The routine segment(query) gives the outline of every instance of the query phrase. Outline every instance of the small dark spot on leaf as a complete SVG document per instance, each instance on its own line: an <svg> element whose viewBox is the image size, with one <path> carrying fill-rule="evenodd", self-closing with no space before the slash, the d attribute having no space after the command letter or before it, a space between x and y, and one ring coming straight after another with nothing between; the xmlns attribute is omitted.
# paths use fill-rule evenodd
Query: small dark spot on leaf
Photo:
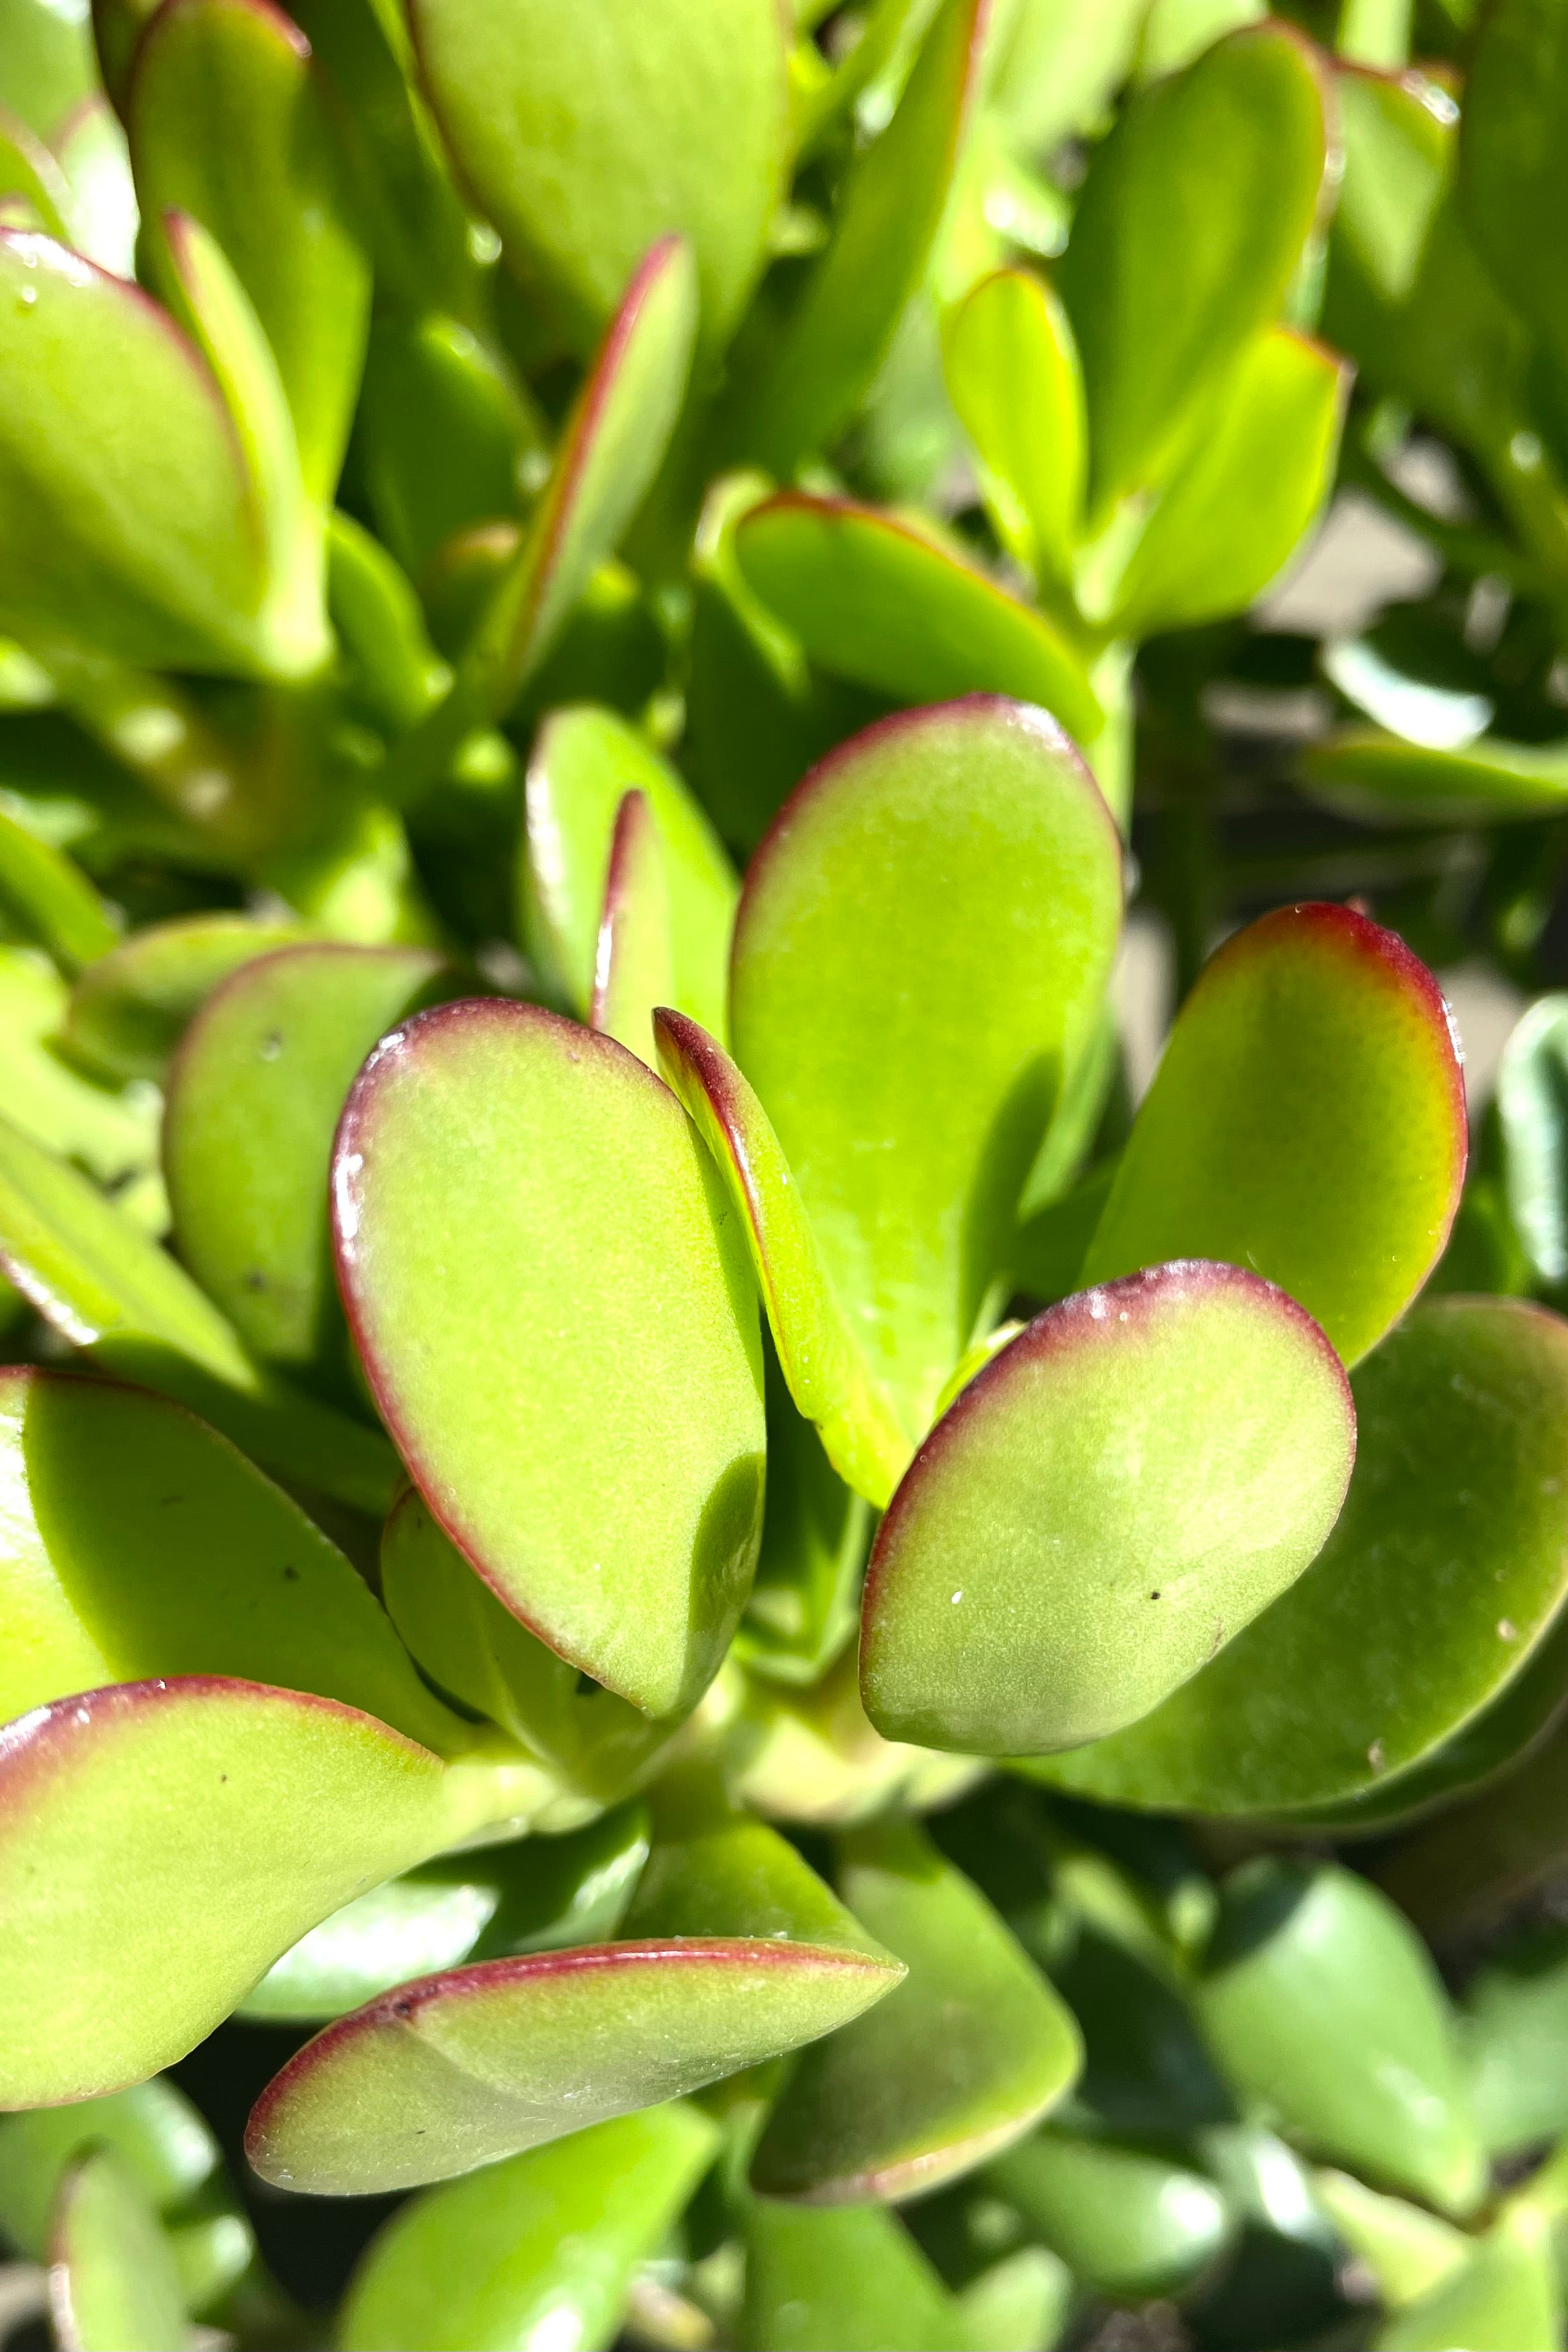
<svg viewBox="0 0 1568 2352"><path fill-rule="evenodd" d="M221 1773L219 1777L220 1780L220 1784L226 1784L229 1777L226 1773Z"/></svg>
<svg viewBox="0 0 1568 2352"><path fill-rule="evenodd" d="M413 2003L410 2000L401 1999L392 2004L393 2014L401 2017L406 2017L412 2013Z"/></svg>
<svg viewBox="0 0 1568 2352"><path fill-rule="evenodd" d="M1157 1601L1161 1598L1161 1594L1160 1591L1155 1591L1151 1592L1149 1597L1152 1601Z"/></svg>
<svg viewBox="0 0 1568 2352"><path fill-rule="evenodd" d="M299 1570L291 1565L285 1565L282 1573L285 1580L293 1581L299 1580Z"/></svg>
<svg viewBox="0 0 1568 2352"><path fill-rule="evenodd" d="M284 1041L281 1032L274 1030L269 1032L262 1038L259 1048L260 1058L266 1061L276 1060L282 1052Z"/></svg>
<svg viewBox="0 0 1568 2352"><path fill-rule="evenodd" d="M246 1274L244 1279L246 1287L252 1292L262 1292L268 1287L268 1282L266 1275L258 1269L249 1269Z"/></svg>

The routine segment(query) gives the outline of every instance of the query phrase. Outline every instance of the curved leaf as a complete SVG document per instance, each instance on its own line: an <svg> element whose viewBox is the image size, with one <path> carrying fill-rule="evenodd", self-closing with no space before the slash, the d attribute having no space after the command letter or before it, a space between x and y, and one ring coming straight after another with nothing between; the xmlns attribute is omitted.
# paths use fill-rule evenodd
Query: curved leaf
<svg viewBox="0 0 1568 2352"><path fill-rule="evenodd" d="M1235 1268L1185 1261L1079 1295L1043 1314L973 1377L922 1445L887 1511L872 1549L863 1604L861 1675L867 1714L885 1737L1001 1756L1079 1744L1143 1717L1295 1580L1319 1551L1340 1510L1355 1453L1354 1409L1342 1368L1321 1332L1285 1295Z"/></svg>
<svg viewBox="0 0 1568 2352"><path fill-rule="evenodd" d="M997 1266L1005 1261L1015 1203L1062 1083L1092 1034L1121 912L1121 851L1114 825L1093 782L1054 724L1029 707L979 698L890 719L842 745L798 787L750 868L737 921L731 1004L736 1058L773 1123L843 1307L911 1436L922 1430L940 1389L969 1341Z"/></svg>
<svg viewBox="0 0 1568 2352"><path fill-rule="evenodd" d="M0 2125L0 2224L12 2246L31 2261L47 2259L51 2212L61 2177L71 2161L94 2144L112 2147L162 2214L171 2215L206 2187L222 2167L220 2147L202 2116L168 2079L160 2078L104 2098L7 2116Z"/></svg>
<svg viewBox="0 0 1568 2352"><path fill-rule="evenodd" d="M760 1531L763 1435L759 1347L742 1243L710 1197L714 1180L697 1137L668 1090L621 1046L531 1006L483 1000L426 1013L383 1043L357 1083L341 1124L333 1181L340 1280L371 1384L433 1513L509 1607L566 1657L654 1716L690 1704L712 1676L733 1632L752 1574Z"/></svg>
<svg viewBox="0 0 1568 2352"><path fill-rule="evenodd" d="M217 984L255 957L300 941L304 929L293 920L268 921L239 914L216 913L184 917L139 929L94 961L75 983L60 1032L74 1058L111 1078L161 1080L184 1026Z"/></svg>
<svg viewBox="0 0 1568 2352"><path fill-rule="evenodd" d="M1038 574L1067 582L1079 530L1088 457L1083 388L1077 349L1065 311L1050 288L1030 273L1016 267L984 278L952 313L943 329L943 362L948 393L982 462L987 500L1005 545Z"/></svg>
<svg viewBox="0 0 1568 2352"><path fill-rule="evenodd" d="M113 2149L90 2150L70 2168L61 2186L51 2234L49 2291L56 2339L65 2352L167 2352L188 2343L189 2335L174 2255L146 2192Z"/></svg>
<svg viewBox="0 0 1568 2352"><path fill-rule="evenodd" d="M1432 977L1395 936L1345 908L1308 904L1268 915L1231 940L1210 962L1183 1008L1124 1151L1080 1278L1089 1285L1179 1256L1199 1255L1245 1265L1289 1292L1321 1326L1348 1364L1363 1356L1404 1310L1440 1255L1459 1199L1467 1146L1463 1083L1446 1007Z"/></svg>
<svg viewBox="0 0 1568 2352"><path fill-rule="evenodd" d="M88 1082L54 1050L68 1003L67 988L48 961L38 950L0 944L0 1092L12 1122L37 1144L71 1160L105 1184L148 1173L156 1164L157 1103L144 1089L124 1095Z"/></svg>
<svg viewBox="0 0 1568 2352"><path fill-rule="evenodd" d="M749 2204L744 2219L745 2301L738 2338L746 2352L945 2352L968 2338L963 2316L937 2274L894 2214L875 2205L836 2210L815 2210L759 2200Z"/></svg>
<svg viewBox="0 0 1568 2352"><path fill-rule="evenodd" d="M1144 1722L1075 1757L1047 1766L1043 1777L1103 1801L1194 1811L1270 1813L1336 1806L1348 1822L1363 1795L1397 1806L1402 1775L1431 1758L1520 1678L1557 1620L1568 1588L1568 1324L1513 1300L1451 1298L1422 1307L1354 1375L1358 1455L1342 1516L1316 1563L1215 1662Z"/></svg>
<svg viewBox="0 0 1568 2352"><path fill-rule="evenodd" d="M926 704L976 692L1007 696L1045 707L1079 739L1097 734L1102 716L1079 656L1048 619L905 523L849 501L785 492L751 509L736 529L734 547L746 583L823 666L906 702Z"/></svg>
<svg viewBox="0 0 1568 2352"><path fill-rule="evenodd" d="M1080 2286L1125 2301L1170 2294L1188 2285L1220 2252L1232 2231L1226 2202L1217 2187L1201 2174L1161 2153L1050 2127L1026 2139L988 2168L987 2179L1022 2213L1032 2232L1068 2264Z"/></svg>
<svg viewBox="0 0 1568 2352"><path fill-rule="evenodd" d="M341 2194L405 2186L449 2177L689 2091L830 2032L881 1997L895 1978L889 1965L861 1954L763 1940L689 1938L670 1942L612 1944L481 1965L410 1985L330 2027L289 2062L255 2105L247 2137L247 2155L262 2178L281 2187Z"/></svg>
<svg viewBox="0 0 1568 2352"><path fill-rule="evenodd" d="M1568 193L1558 129L1568 96L1568 43L1562 16L1548 0L1507 0L1488 12L1468 62L1459 139L1461 186L1467 219L1486 265L1510 303L1560 352L1568 352L1563 316L1568 287L1560 253L1536 234L1537 224L1560 211Z"/></svg>
<svg viewBox="0 0 1568 2352"><path fill-rule="evenodd" d="M1351 727L1302 748L1301 771L1310 794L1333 810L1364 823L1447 825L1519 821L1554 815L1568 806L1568 745L1515 744L1487 737L1462 748L1444 749L1414 742L1377 729Z"/></svg>
<svg viewBox="0 0 1568 2352"><path fill-rule="evenodd" d="M1563 2304L1549 2231L1543 2229L1527 2230L1504 2221L1489 2232L1466 2264L1441 2281L1422 2299L1398 2314L1374 2337L1375 2352L1444 2352L1458 2342L1479 2352L1554 2352L1563 2333Z"/></svg>
<svg viewBox="0 0 1568 2352"><path fill-rule="evenodd" d="M430 2347L522 2345L570 2339L574 2352L605 2352L618 2334L635 2264L654 2253L719 2147L719 2130L693 2106L671 2105L617 2118L431 2192L405 2207L374 2241L351 2282L336 2339L345 2352L399 2352L415 2338Z"/></svg>
<svg viewBox="0 0 1568 2352"><path fill-rule="evenodd" d="M26 829L14 815L0 808L0 897L15 909L68 973L113 950L118 938L117 923L86 875L65 852Z"/></svg>
<svg viewBox="0 0 1568 2352"><path fill-rule="evenodd" d="M377 1041L426 995L443 965L438 955L415 948L364 948L326 943L296 945L244 964L212 992L184 1037L168 1079L163 1150L175 1244L195 1278L261 1360L306 1367L321 1360L338 1328L328 1244L328 1180L336 1123L355 1075Z"/></svg>
<svg viewBox="0 0 1568 2352"><path fill-rule="evenodd" d="M672 992L672 947L669 902L661 848L647 799L636 789L622 797L613 833L599 930L589 1025L626 1046L651 1068L657 1066L652 1020L654 1009Z"/></svg>

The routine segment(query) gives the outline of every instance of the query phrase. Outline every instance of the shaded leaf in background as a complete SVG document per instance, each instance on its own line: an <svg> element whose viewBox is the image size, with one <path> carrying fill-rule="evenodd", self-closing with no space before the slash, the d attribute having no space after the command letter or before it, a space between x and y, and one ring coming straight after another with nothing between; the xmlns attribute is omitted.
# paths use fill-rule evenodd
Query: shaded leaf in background
<svg viewBox="0 0 1568 2352"><path fill-rule="evenodd" d="M86 2154L68 2172L61 2185L51 2236L49 2293L57 2340L66 2352L164 2352L186 2345L189 2336L174 2257L149 2198L116 2152L106 2147Z"/></svg>

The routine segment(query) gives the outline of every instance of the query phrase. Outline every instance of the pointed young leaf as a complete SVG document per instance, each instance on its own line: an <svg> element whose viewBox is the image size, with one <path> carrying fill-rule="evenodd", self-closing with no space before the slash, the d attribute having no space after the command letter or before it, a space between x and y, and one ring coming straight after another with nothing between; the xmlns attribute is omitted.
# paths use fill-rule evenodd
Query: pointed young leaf
<svg viewBox="0 0 1568 2352"><path fill-rule="evenodd" d="M1047 1311L979 1371L923 1443L873 1543L863 1606L861 1685L868 1717L885 1737L1002 1756L1080 1744L1143 1717L1300 1576L1322 1546L1342 1502L1355 1451L1354 1410L1342 1370L1321 1331L1285 1294L1235 1268L1185 1261L1079 1295Z"/></svg>
<svg viewBox="0 0 1568 2352"><path fill-rule="evenodd" d="M60 1034L73 1058L102 1076L120 1080L144 1078L162 1081L173 1052L187 1023L216 985L253 958L297 942L304 934L295 921L267 921L238 914L216 913L184 917L141 929L98 958L76 982Z"/></svg>
<svg viewBox="0 0 1568 2352"><path fill-rule="evenodd" d="M634 1052L649 1068L657 1067L652 1013L672 992L672 947L669 902L661 848L647 797L632 789L621 800L613 834L598 936L589 1025Z"/></svg>
<svg viewBox="0 0 1568 2352"><path fill-rule="evenodd" d="M904 701L927 704L975 692L1005 695L1047 708L1075 738L1092 737L1102 717L1081 661L1051 621L905 524L850 501L786 492L752 509L736 529L735 550L748 585L823 666Z"/></svg>
<svg viewBox="0 0 1568 2352"><path fill-rule="evenodd" d="M662 1007L653 1021L660 1069L701 1133L738 1211L785 1381L799 1412L816 1425L829 1460L851 1486L877 1507L884 1507L908 1462L910 1444L844 1314L798 1190L763 1106L739 1069L697 1023Z"/></svg>
<svg viewBox="0 0 1568 2352"><path fill-rule="evenodd" d="M739 2340L748 2352L945 2352L970 2340L962 2316L942 2281L895 2215L877 2204L825 2211L756 2199L744 2214L745 2299Z"/></svg>
<svg viewBox="0 0 1568 2352"><path fill-rule="evenodd" d="M353 1079L375 1044L428 994L442 963L433 952L413 948L361 948L334 944L292 946L245 964L214 991L184 1038L168 1080L163 1150L175 1244L185 1265L262 1360L304 1367L321 1361L339 1331L328 1237L328 1182L334 1130Z"/></svg>
<svg viewBox="0 0 1568 2352"><path fill-rule="evenodd" d="M589 1016L614 826L624 794L634 790L645 799L658 842L668 895L674 962L673 1002L717 1035L725 1031L729 949L738 888L730 862L707 817L680 777L636 730L611 710L584 705L550 711L535 738L526 777L526 831L519 881L522 942L536 966L581 1019Z"/></svg>
<svg viewBox="0 0 1568 2352"><path fill-rule="evenodd" d="M1231 2231L1225 2200L1214 2181L1159 2152L1050 2126L1007 2151L987 2172L986 2180L1022 2214L1030 2230L1068 2264L1080 2286L1121 2302L1179 2293L1215 2259Z"/></svg>
<svg viewBox="0 0 1568 2352"><path fill-rule="evenodd" d="M1354 1374L1358 1456L1343 1512L1320 1559L1257 1622L1163 1706L1131 1729L1047 1768L1042 1777L1106 1802L1196 1811L1274 1813L1303 1807L1353 1806L1361 1797L1397 1799L1400 1775L1439 1753L1516 1679L1552 1630L1568 1592L1568 1326L1536 1307L1502 1299L1443 1299L1420 1307Z"/></svg>
<svg viewBox="0 0 1568 2352"><path fill-rule="evenodd" d="M351 2282L336 2339L345 2352L398 2352L416 2338L429 2347L571 2343L574 2352L606 2352L619 2332L635 2265L656 2252L721 2144L718 2128L693 2105L672 2104L622 2116L424 2195L404 2208L373 2242Z"/></svg>
<svg viewBox="0 0 1568 2352"><path fill-rule="evenodd" d="M64 2352L176 2352L190 2340L174 2253L146 2191L115 2150L97 2147L78 2159L62 2181L51 2230L49 2295L56 2340Z"/></svg>
<svg viewBox="0 0 1568 2352"><path fill-rule="evenodd" d="M300 2190L342 2194L404 2187L451 2177L617 2116L679 2095L833 2031L880 1999L896 1978L889 1964L864 1955L766 1940L695 1938L668 1942L619 1943L485 1964L423 1979L329 2027L288 2063L258 2101L247 2135L247 2156L264 2179Z"/></svg>
<svg viewBox="0 0 1568 2352"><path fill-rule="evenodd" d="M1370 2270L1383 2303L1396 2310L1425 2296L1439 2281L1460 2269L1473 2252L1473 2242L1461 2231L1422 2207L1373 2190L1349 2174L1322 2168L1313 2182L1316 2197L1353 2256Z"/></svg>
<svg viewBox="0 0 1568 2352"><path fill-rule="evenodd" d="M193 348L145 294L42 236L0 230L0 576L14 584L2 616L148 667L267 670L259 618L266 584L261 528L236 438L215 383Z"/></svg>
<svg viewBox="0 0 1568 2352"><path fill-rule="evenodd" d="M588 347L611 316L631 273L654 239L675 232L689 240L696 259L706 341L728 341L764 263L767 231L783 190L788 129L786 57L781 12L768 0L667 0L651 15L635 0L587 0L565 13L533 0L414 0L411 18L425 84L462 176L504 239L512 266L578 349Z"/></svg>
<svg viewBox="0 0 1568 2352"><path fill-rule="evenodd" d="M1302 776L1310 797L1360 823L1453 826L1521 821L1558 815L1568 806L1568 746L1562 742L1520 744L1488 736L1461 748L1446 749L1417 743L1378 729L1352 725L1302 748Z"/></svg>
<svg viewBox="0 0 1568 2352"><path fill-rule="evenodd" d="M1004 1261L1016 1201L1062 1083L1090 1036L1114 947L1121 901L1121 846L1103 800L1061 733L1038 709L980 697L890 719L842 745L798 787L750 868L736 926L731 1009L736 1059L770 1118L843 1307L911 1436L922 1431L942 1384L970 1340L995 1267Z"/></svg>
<svg viewBox="0 0 1568 2352"><path fill-rule="evenodd" d="M308 43L287 16L267 0L177 0L160 10L138 47L126 112L142 217L156 225L172 208L194 217L217 244L245 290L277 362L293 420L308 495L321 506L331 502L359 385L369 312L370 270L347 215L340 161Z"/></svg>
<svg viewBox="0 0 1568 2352"><path fill-rule="evenodd" d="M1111 135L1097 152L1080 197L1058 280L1081 351L1089 409L1093 506L1102 512L1126 491L1154 480L1247 341L1277 314L1317 211L1326 159L1324 94L1313 52L1293 27L1273 21L1219 42L1176 79L1158 83L1125 106Z"/></svg>
<svg viewBox="0 0 1568 2352"><path fill-rule="evenodd" d="M1181 467L1157 504L1119 585L1113 625L1118 635L1136 636L1194 625L1243 611L1280 572L1315 520L1331 486L1351 373L1347 364L1321 344L1285 328L1273 328L1254 341L1222 394L1197 448Z"/></svg>
<svg viewBox="0 0 1568 2352"><path fill-rule="evenodd" d="M434 1515L511 1611L571 1661L655 1716L691 1704L717 1670L744 1602L760 1533L763 1434L759 1341L744 1248L696 1133L667 1089L623 1047L536 1008L498 1000L462 1003L423 1015L383 1043L356 1084L341 1125L333 1183L340 1280L372 1387Z"/></svg>
<svg viewBox="0 0 1568 2352"><path fill-rule="evenodd" d="M1462 1078L1446 1008L1432 976L1395 936L1346 908L1310 904L1268 914L1232 939L1211 961L1182 1009L1135 1124L1082 1273L1090 1284L1183 1255L1202 1255L1246 1266L1289 1292L1322 1327L1348 1364L1363 1356L1408 1305L1441 1254L1458 1201L1468 1149Z"/></svg>
<svg viewBox="0 0 1568 2352"><path fill-rule="evenodd" d="M825 2204L896 2199L927 2189L973 2168L1028 2128L1068 2090L1079 2066L1082 2050L1071 2016L981 1895L910 1823L889 1821L844 1840L839 1891L862 1925L906 1966L908 1975L879 2009L814 2048L800 2060L763 2135L752 2169L752 2184L762 2194Z"/></svg>
<svg viewBox="0 0 1568 2352"><path fill-rule="evenodd" d="M10 814L0 809L0 899L17 914L68 974L115 949L119 930L103 901L80 867L66 853L28 830Z"/></svg>
<svg viewBox="0 0 1568 2352"><path fill-rule="evenodd" d="M1053 290L1027 270L1014 268L984 278L949 317L943 333L943 362L948 393L981 461L986 500L1008 549L1042 577L1068 582L1080 522L1088 456L1081 372L1069 322Z"/></svg>
<svg viewBox="0 0 1568 2352"><path fill-rule="evenodd" d="M1364 1880L1335 1865L1268 1859L1246 1864L1227 1881L1195 1992L1199 2017L1215 2054L1237 2090L1272 2116L1285 2134L1331 2159L1351 2164L1371 2180L1406 2190L1460 2218L1475 2208L1484 2189L1484 2159L1462 2092L1452 2023L1436 1969L1415 1933L1384 1896Z"/></svg>

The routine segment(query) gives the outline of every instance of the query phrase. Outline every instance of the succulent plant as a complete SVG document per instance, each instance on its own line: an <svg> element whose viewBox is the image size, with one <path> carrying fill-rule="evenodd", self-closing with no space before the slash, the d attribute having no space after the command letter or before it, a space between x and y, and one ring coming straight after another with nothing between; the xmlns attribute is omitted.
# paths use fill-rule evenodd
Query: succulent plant
<svg viewBox="0 0 1568 2352"><path fill-rule="evenodd" d="M1568 1947L1551 1910L1568 1867L1568 998L1548 992L1568 842L1568 284L1551 237L1568 104L1568 10L1557 0L1264 8L1254 0L0 0L0 2221L24 2317L42 2263L61 2347L294 2346L1021 2352L1073 2345L1559 2346L1568 2246ZM1367 626L1294 627L1266 597L1341 482L1416 536L1429 584ZM1434 971L1477 958L1531 995L1485 1107ZM1170 940L1177 1004L1152 1082L1131 1067L1118 975L1127 908Z"/></svg>

